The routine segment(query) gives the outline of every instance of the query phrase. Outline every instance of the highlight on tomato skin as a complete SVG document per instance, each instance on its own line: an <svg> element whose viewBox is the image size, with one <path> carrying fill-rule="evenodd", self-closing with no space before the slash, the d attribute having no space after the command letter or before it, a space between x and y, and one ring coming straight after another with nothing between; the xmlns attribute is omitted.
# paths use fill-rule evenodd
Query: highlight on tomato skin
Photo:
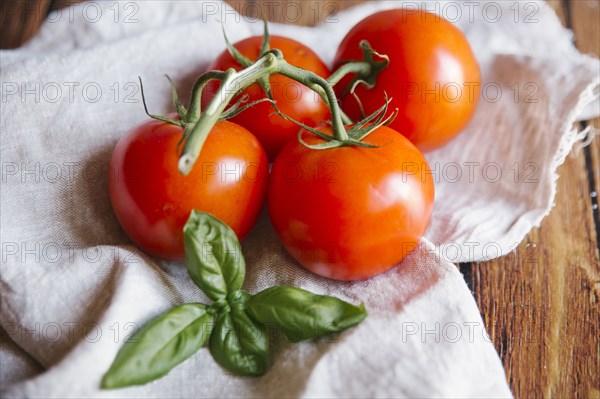
<svg viewBox="0 0 600 399"><path fill-rule="evenodd" d="M395 266L418 245L429 224L434 200L434 183L428 164L421 152L404 137L392 129L380 127L365 138L364 142L379 146L375 148L345 147L323 150L310 149L295 141L290 141L280 153L273 165L267 197L269 214L274 228L288 252L305 268L318 275L337 280L362 280L378 275ZM322 139L306 134L303 139L310 144L320 143Z"/></svg>
<svg viewBox="0 0 600 399"><path fill-rule="evenodd" d="M329 109L324 101L313 91L304 85L282 75L274 75L269 78L273 98L281 112L309 126L314 127L326 120L331 119ZM290 140L295 138L299 127L294 123L281 117L274 112L273 107L269 102L256 104L249 110L234 117L230 120L243 126L255 135L263 146L270 160L274 160L281 148ZM270 48L281 50L286 61L292 65L311 71L324 78L329 77L330 71L326 64L321 60L315 52L303 44L290 38L273 35L270 39ZM254 36L233 44L243 55L253 61L258 60L263 36ZM243 67L225 49L206 70L220 70L224 71L230 68L239 70ZM266 98L264 91L258 84L253 84L241 93L237 98L248 94L248 103ZM210 82L203 93L202 104L208 104L220 86L220 82Z"/></svg>
<svg viewBox="0 0 600 399"><path fill-rule="evenodd" d="M110 163L109 193L113 209L121 226L133 242L148 254L167 260L184 260L183 227L193 209L209 213L223 221L232 228L241 241L255 224L264 203L268 174L268 161L264 151L255 137L244 128L232 122L220 121L211 130L203 147L198 161L188 176L182 175L177 168L178 158L177 145L182 136L182 127L154 120L150 120L137 126L121 138L114 149Z"/></svg>
<svg viewBox="0 0 600 399"><path fill-rule="evenodd" d="M360 99L366 114L370 114L384 101L386 94L392 99L390 110L399 108L399 114L390 126L405 136L422 151L429 151L443 146L460 133L472 118L479 100L481 80L479 65L467 39L457 27L438 15L420 10L396 9L375 13L362 20L347 33L339 47L333 64L337 67L347 60L361 60L360 41L367 40L375 51L388 56L390 63L377 77L376 85L371 89L359 84L354 91ZM360 107L353 95L342 96L342 109L353 118L360 117ZM336 85L336 92L341 95L350 78L349 76Z"/></svg>

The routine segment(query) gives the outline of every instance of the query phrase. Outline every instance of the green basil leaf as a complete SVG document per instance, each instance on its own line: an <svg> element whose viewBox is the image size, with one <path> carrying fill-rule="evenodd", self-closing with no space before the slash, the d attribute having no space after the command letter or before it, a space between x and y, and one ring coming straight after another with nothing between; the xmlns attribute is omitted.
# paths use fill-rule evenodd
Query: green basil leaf
<svg viewBox="0 0 600 399"><path fill-rule="evenodd" d="M264 374L269 365L268 336L265 327L248 317L245 308L250 295L238 290L229 297L230 311L222 311L217 315L214 329L209 342L210 351L214 359L222 366L234 374L245 376L255 376Z"/></svg>
<svg viewBox="0 0 600 399"><path fill-rule="evenodd" d="M118 353L111 366L104 376L101 382L101 389L111 389L143 384L166 375L171 369L195 353L207 340L213 326L213 315L208 313L205 305L197 303L191 303L178 306L166 312L148 323L125 343Z"/></svg>
<svg viewBox="0 0 600 399"><path fill-rule="evenodd" d="M334 297L317 295L305 290L289 286L274 286L256 294L248 302L247 312L252 318L268 326L282 331L291 342L296 342L308 339L314 339L324 335L342 331L361 322L367 315L364 305L356 306Z"/></svg>
<svg viewBox="0 0 600 399"><path fill-rule="evenodd" d="M193 210L184 228L185 259L189 274L197 286L213 301L226 298L228 294L241 289L245 276L245 263L239 242L234 232L225 224L210 214Z"/></svg>

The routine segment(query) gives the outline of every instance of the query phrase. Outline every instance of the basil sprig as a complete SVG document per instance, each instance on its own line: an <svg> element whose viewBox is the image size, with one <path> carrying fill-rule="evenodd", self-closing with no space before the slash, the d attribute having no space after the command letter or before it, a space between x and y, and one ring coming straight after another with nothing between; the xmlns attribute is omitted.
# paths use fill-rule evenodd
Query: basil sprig
<svg viewBox="0 0 600 399"><path fill-rule="evenodd" d="M342 331L357 324L368 315L363 305L355 306L334 297L318 295L290 286L277 286L271 287L253 296L241 290L245 275L245 264L240 245L233 231L221 221L209 214L193 210L184 228L185 255L188 272L194 282L213 302L210 306L198 303L190 303L177 306L151 321L125 343L102 380L101 388L110 389L143 384L166 375L171 369L191 356L207 342L212 356L220 365L234 374L244 376L256 376L264 374L269 366L269 344L267 327L282 331L290 341L295 342Z"/></svg>

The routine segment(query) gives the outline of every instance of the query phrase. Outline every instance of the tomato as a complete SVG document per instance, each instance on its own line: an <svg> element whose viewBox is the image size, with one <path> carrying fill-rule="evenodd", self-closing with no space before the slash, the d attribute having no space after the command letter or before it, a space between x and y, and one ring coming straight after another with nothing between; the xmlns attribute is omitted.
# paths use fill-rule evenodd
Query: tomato
<svg viewBox="0 0 600 399"><path fill-rule="evenodd" d="M296 141L289 141L274 162L267 196L269 213L273 226L288 252L305 268L319 275L338 280L359 280L369 278L387 270L402 260L418 244L428 225L433 207L434 193L433 179L427 163L420 151L398 132L386 127L380 127L365 138L364 142L380 146L376 148L344 147L322 150L309 149ZM323 139L310 135L304 140L311 144L323 142Z"/></svg>
<svg viewBox="0 0 600 399"><path fill-rule="evenodd" d="M278 107L283 113L311 127L317 126L321 121L329 119L329 110L325 102L314 92L300 83L281 75L274 75L269 78L272 96ZM259 140L272 161L287 141L296 137L299 129L296 124L277 115L270 103L266 102L257 105L231 119L251 131ZM313 72L326 79L330 74L329 69L317 55L308 47L294 40L279 36L270 36L270 48L281 50L286 61L293 65ZM263 38L259 36L254 36L233 44L244 56L253 61L258 59ZM223 51L207 69L213 70L242 69L241 65L230 55L228 51ZM241 93L249 95L249 101L255 101L266 98L263 90L258 84L254 84ZM203 104L207 105L209 100L213 98L220 84L214 81L207 86L203 94Z"/></svg>
<svg viewBox="0 0 600 399"><path fill-rule="evenodd" d="M479 97L480 73L478 63L466 39L459 29L439 16L423 11L397 9L379 12L364 19L351 29L340 45L335 58L335 64L339 65L345 60L361 60L360 40L367 40L375 51L389 56L390 62L387 68L381 72L373 89L360 85L355 91L363 104L366 114L370 114L384 103L385 93L392 99L390 109L399 108L399 114L390 126L404 135L420 149L426 151L441 147L463 130L474 113ZM358 118L360 114L356 99L351 95L346 95L342 100L342 107L351 117ZM348 80L344 80L336 88L340 94Z"/></svg>
<svg viewBox="0 0 600 399"><path fill-rule="evenodd" d="M182 128L168 123L152 120L137 126L118 141L110 162L109 193L115 214L126 233L142 250L156 257L172 260L184 259L183 227L193 209L210 213L230 226L241 240L247 234L255 222L264 202L268 175L268 161L262 148L254 136L244 128L234 123L223 121L217 123L208 135L198 159L189 175L185 176L179 173L177 144L182 134Z"/></svg>

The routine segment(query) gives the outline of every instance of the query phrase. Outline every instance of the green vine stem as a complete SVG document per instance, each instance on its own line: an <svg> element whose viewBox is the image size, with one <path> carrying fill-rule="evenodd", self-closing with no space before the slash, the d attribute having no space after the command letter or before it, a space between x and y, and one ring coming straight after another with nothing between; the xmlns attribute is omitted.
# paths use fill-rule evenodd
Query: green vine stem
<svg viewBox="0 0 600 399"><path fill-rule="evenodd" d="M369 88L373 88L376 82L376 79L380 72L384 70L389 64L389 58L385 55L380 54L373 50L368 41L364 40L359 43L359 46L363 52L363 61L359 61L351 60L344 63L327 78L327 82L332 86L336 85L347 75L351 74L355 75L351 80L343 91L343 95L354 91L354 87L358 84L363 84ZM317 93L329 106L329 101L327 95L320 85L313 85L308 87ZM354 122L340 109L343 122L347 125Z"/></svg>
<svg viewBox="0 0 600 399"><path fill-rule="evenodd" d="M276 49L269 51L256 61L240 71L230 69L225 72L211 71L201 77L195 84L186 121L191 123L185 133L185 141L178 165L180 172L185 175L189 174L201 151L203 145L212 127L217 123L225 109L232 100L240 91L272 74L280 74L300 83L317 92L327 103L331 112L333 135L324 148L348 145L364 145L349 135L344 125L351 123L340 108L333 86L345 76L351 73L356 75L350 84L353 88L358 83L372 85L380 71L386 67L388 62L387 57L375 53L367 42L363 40L361 47L364 53L364 62L350 62L343 65L329 79L325 79L311 72L292 65L286 62L281 52ZM221 86L215 96L198 119L196 112L200 112L200 100L202 89L207 82L213 79L222 80ZM374 60L377 56L382 60ZM315 129L309 129L312 133Z"/></svg>
<svg viewBox="0 0 600 399"><path fill-rule="evenodd" d="M259 59L254 63L238 51L229 41L224 30L223 32L228 51L231 55L244 69L237 71L232 68L226 71L210 71L200 76L193 86L191 99L187 110L182 104L178 97L175 86L170 77L166 76L171 86L173 103L180 118L176 119L148 113L141 77L140 84L144 109L149 117L182 127L184 132L177 146L178 151L183 147L177 167L183 175L189 174L201 151L203 145L212 127L221 119L230 118L260 102L267 101L271 102L276 112L282 117L295 123L302 128L324 139L325 143L311 145L303 141L299 130L298 139L302 144L315 149L324 149L350 145L366 147L373 147L360 141L377 127L390 121L396 115L383 119L390 101L386 98L384 106L371 115L356 123L349 118L339 106L333 87L349 74L354 75L341 94L354 93L354 88L359 84L363 84L370 88L374 86L378 75L389 64L389 58L374 51L365 39L358 44L363 53L363 61L351 60L343 63L327 80L311 72L292 65L286 62L280 50L270 50L270 40L268 26L265 21ZM317 93L327 104L331 112L333 136L327 135L292 118L281 113L271 95L269 77L274 74L280 74L300 83ZM246 104L247 96L243 96L226 111L228 105L238 93L254 83L259 83L267 98ZM202 113L201 100L204 87L212 80L221 80L220 88L206 109ZM344 125L352 125L347 131Z"/></svg>
<svg viewBox="0 0 600 399"><path fill-rule="evenodd" d="M351 74L356 75L347 86L346 91L350 91L358 83L365 84L368 88L372 88L375 84L377 76L389 65L389 57L385 55L380 54L373 50L368 41L362 40L358 45L363 52L363 61L347 61L340 66L327 80L330 84L334 86L340 82L346 75Z"/></svg>
<svg viewBox="0 0 600 399"><path fill-rule="evenodd" d="M216 124L224 110L237 93L251 85L264 76L278 73L301 83L310 88L316 86L320 87L324 92L331 110L333 131L334 138L341 142L348 142L350 138L345 129L337 99L331 85L323 78L309 71L293 66L285 61L282 54L279 50L271 50L250 66L237 72L233 68L227 71L220 87L214 98L206 108L200 118L191 130L189 138L185 142L178 166L181 173L187 175L191 170L212 127Z"/></svg>
<svg viewBox="0 0 600 399"><path fill-rule="evenodd" d="M351 74L355 75L343 92L345 94L352 92L355 86L360 83L364 84L371 89L374 86L377 75L389 64L389 57L379 54L373 50L367 41L364 40L359 43L359 47L363 52L363 61L359 61L351 60L346 62L326 80L332 87L340 82L346 75ZM235 46L229 41L223 26L223 34L228 52L242 67L249 67L253 62L235 48ZM270 36L267 22L263 20L264 26L262 41L259 56L265 55L270 49ZM264 91L267 98L272 100L269 80L268 76L263 76L256 81ZM327 94L320 85L314 84L308 87L316 92L329 107L329 102ZM350 118L340 109L342 119L345 125L352 124L354 121Z"/></svg>
<svg viewBox="0 0 600 399"><path fill-rule="evenodd" d="M173 103L176 108L179 118L175 119L149 113L146 103L141 78L140 83L144 108L149 117L182 127L184 131L176 149L181 151L178 168L183 175L189 174L199 155L209 133L214 125L221 119L226 119L234 116L259 102L268 101L272 103L276 112L283 117L296 123L302 128L324 139L325 143L311 145L304 142L299 133L299 139L302 144L315 149L322 149L353 145L354 146L373 147L360 141L379 125L386 123L389 119L383 119L389 101L377 112L355 124L340 108L333 87L349 74L354 75L344 92L353 92L356 84L364 84L371 88L375 83L377 76L388 64L388 58L373 51L368 42L364 41L359 43L364 55L363 61L350 61L344 64L327 79L322 78L314 73L289 64L278 49L269 50L253 63L242 55L226 40L229 51L245 68L239 71L232 68L226 71L210 71L200 76L193 86L191 99L187 109L181 104L172 80L166 76L171 86ZM300 83L319 94L330 108L331 114L332 135L325 134L281 113L271 96L268 77L274 74L280 74ZM254 83L260 83L268 97L245 105L248 96L243 96L227 110L228 105L240 92ZM207 107L202 111L201 100L203 89L211 80L220 80L221 86ZM266 26L262 50L268 50L268 32ZM345 125L354 125L346 131Z"/></svg>
<svg viewBox="0 0 600 399"><path fill-rule="evenodd" d="M210 81L214 80L218 80L223 81L226 77L227 72L217 71L209 71L200 76L200 77L195 83L192 90L192 96L190 102L189 109L186 115L186 119L188 123L196 123L200 118L201 104L201 100L202 92L204 88Z"/></svg>
<svg viewBox="0 0 600 399"><path fill-rule="evenodd" d="M226 107L239 91L244 89L254 83L263 76L266 76L277 71L278 58L273 52L269 52L262 57L256 62L248 67L237 72L232 68L226 71L223 77L221 85L218 91L208 106L190 131L189 136L185 142L178 166L181 173L187 175L191 170L212 127L217 123ZM198 106L202 87L200 84L197 91L195 90L193 96L198 98Z"/></svg>

